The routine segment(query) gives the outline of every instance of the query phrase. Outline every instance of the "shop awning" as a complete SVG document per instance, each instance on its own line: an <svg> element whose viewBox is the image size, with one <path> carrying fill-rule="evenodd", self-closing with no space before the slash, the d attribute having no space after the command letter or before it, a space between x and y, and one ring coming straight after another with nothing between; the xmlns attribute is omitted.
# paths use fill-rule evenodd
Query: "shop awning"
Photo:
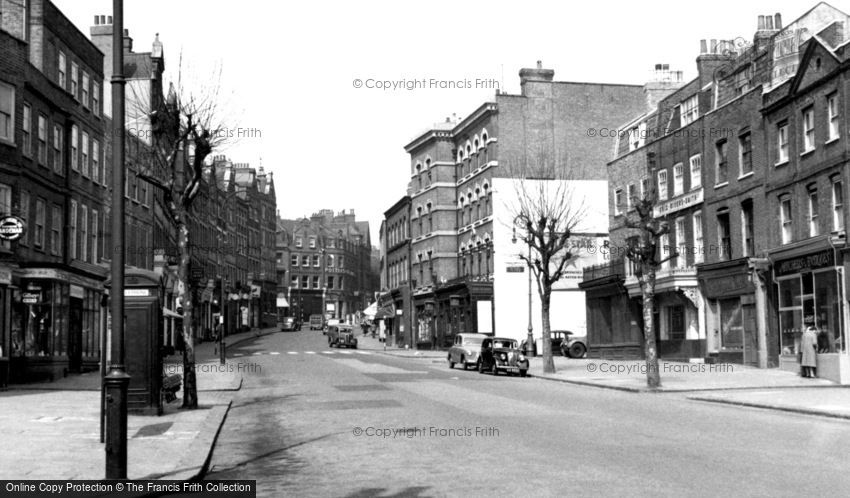
<svg viewBox="0 0 850 498"><path fill-rule="evenodd" d="M374 318L377 312L377 302L372 302L374 303L370 304L367 308L363 310L363 314L366 318L370 319Z"/></svg>
<svg viewBox="0 0 850 498"><path fill-rule="evenodd" d="M392 305L386 305L388 306L383 306L378 309L375 315L374 319L378 319L389 318L395 316L394 309Z"/></svg>
<svg viewBox="0 0 850 498"><path fill-rule="evenodd" d="M163 314L165 317L182 319L183 317L182 315L175 312L167 308L163 307L162 310Z"/></svg>

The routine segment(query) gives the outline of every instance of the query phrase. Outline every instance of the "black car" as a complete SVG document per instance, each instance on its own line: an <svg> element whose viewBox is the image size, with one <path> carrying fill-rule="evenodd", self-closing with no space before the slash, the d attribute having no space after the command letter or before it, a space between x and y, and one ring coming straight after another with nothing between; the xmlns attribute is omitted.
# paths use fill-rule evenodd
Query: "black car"
<svg viewBox="0 0 850 498"><path fill-rule="evenodd" d="M561 354L566 357L575 358L582 358L585 354L587 350L586 341L586 336L576 336L573 332L565 330L553 330L550 335L551 339L552 354Z"/></svg>
<svg viewBox="0 0 850 498"><path fill-rule="evenodd" d="M518 343L515 339L507 338L496 337L484 339L481 345L481 352L477 364L479 373L483 373L487 371L491 372L497 376L500 370L509 373L517 373L521 376L526 377L529 366L529 362L527 358L518 348Z"/></svg>

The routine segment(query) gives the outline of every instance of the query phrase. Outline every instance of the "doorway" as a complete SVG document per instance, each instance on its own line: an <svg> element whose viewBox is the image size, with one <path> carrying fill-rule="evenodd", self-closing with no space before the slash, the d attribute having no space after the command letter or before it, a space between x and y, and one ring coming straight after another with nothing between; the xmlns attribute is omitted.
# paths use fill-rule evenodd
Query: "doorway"
<svg viewBox="0 0 850 498"><path fill-rule="evenodd" d="M69 338L68 346L69 372L77 373L81 373L82 355L82 332L83 310L83 300L71 297L69 305Z"/></svg>

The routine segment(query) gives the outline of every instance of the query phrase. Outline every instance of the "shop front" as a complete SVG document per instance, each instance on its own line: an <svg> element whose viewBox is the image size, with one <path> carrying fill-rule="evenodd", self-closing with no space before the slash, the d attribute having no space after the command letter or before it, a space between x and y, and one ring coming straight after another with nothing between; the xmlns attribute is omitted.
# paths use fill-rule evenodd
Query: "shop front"
<svg viewBox="0 0 850 498"><path fill-rule="evenodd" d="M754 280L759 277L752 268L748 257L734 260L702 265L698 268L700 285L707 307L706 311L707 337L706 347L708 354L706 361L762 366L776 365L778 360L774 349L773 354L768 356L767 361L760 362L760 354L772 351L766 344L760 353L760 342L770 342L771 338L767 332L764 320L759 320L759 315L764 313Z"/></svg>
<svg viewBox="0 0 850 498"><path fill-rule="evenodd" d="M817 372L819 377L845 384L850 382L850 359L848 355L847 340L843 256L835 247L827 247L811 252L790 251L772 254L773 264L773 275L777 292L776 312L778 319L780 368L792 372L800 372L801 343L803 331L811 324L818 330L817 343Z"/></svg>
<svg viewBox="0 0 850 498"><path fill-rule="evenodd" d="M100 360L100 345L102 333L102 305L103 285L101 281L55 269L22 269L15 272L19 280L18 288L13 290L11 306L9 373L11 382L25 382L43 380L52 380L70 373L77 373L96 369Z"/></svg>

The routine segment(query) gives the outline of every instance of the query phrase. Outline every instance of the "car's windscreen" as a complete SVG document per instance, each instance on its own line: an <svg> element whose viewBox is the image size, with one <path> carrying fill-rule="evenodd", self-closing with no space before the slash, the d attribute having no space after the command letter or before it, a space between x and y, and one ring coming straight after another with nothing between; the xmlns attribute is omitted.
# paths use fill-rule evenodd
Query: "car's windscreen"
<svg viewBox="0 0 850 498"><path fill-rule="evenodd" d="M464 345L479 345L483 342L483 338L466 338L462 341Z"/></svg>
<svg viewBox="0 0 850 498"><path fill-rule="evenodd" d="M516 343L513 341L494 341L493 343L493 347L496 348L512 348L516 349Z"/></svg>

